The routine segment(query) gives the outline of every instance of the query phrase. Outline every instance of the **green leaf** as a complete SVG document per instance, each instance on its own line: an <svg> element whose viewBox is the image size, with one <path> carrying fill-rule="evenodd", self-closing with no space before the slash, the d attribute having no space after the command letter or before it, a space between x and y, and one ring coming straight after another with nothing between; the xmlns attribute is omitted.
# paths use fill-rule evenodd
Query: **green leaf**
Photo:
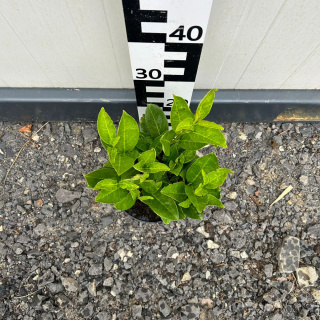
<svg viewBox="0 0 320 320"><path fill-rule="evenodd" d="M202 171L201 173L202 169L206 173L210 172L219 168L219 163L217 158L215 154L211 153L207 155L199 158L193 163L192 164L187 171L186 176L187 181L190 183L198 185L203 182Z"/></svg>
<svg viewBox="0 0 320 320"><path fill-rule="evenodd" d="M186 193L188 197L199 213L203 213L202 212L207 205L207 196L202 196L202 197L195 195L194 191L192 187L188 185L186 185L185 188Z"/></svg>
<svg viewBox="0 0 320 320"><path fill-rule="evenodd" d="M84 176L87 182L89 188L94 188L97 183L102 180L107 179L113 179L117 180L120 178L119 177L115 170L111 167L106 167L99 169L92 172L88 174L85 174Z"/></svg>
<svg viewBox="0 0 320 320"><path fill-rule="evenodd" d="M161 193L170 197L179 202L182 202L187 199L187 196L185 192L185 186L184 182L176 182L178 183L174 183L165 187L161 190Z"/></svg>
<svg viewBox="0 0 320 320"><path fill-rule="evenodd" d="M142 151L147 151L149 148L149 144L148 144L139 138L139 139L137 143L136 148Z"/></svg>
<svg viewBox="0 0 320 320"><path fill-rule="evenodd" d="M119 182L119 186L120 188L128 190L128 191L131 190L139 189L139 186L133 182L129 180L122 180Z"/></svg>
<svg viewBox="0 0 320 320"><path fill-rule="evenodd" d="M178 141L178 146L184 149L189 150L198 150L202 148L208 144L208 143L206 140L205 143L203 137L193 132L189 132L191 133L186 133L182 135L179 142Z"/></svg>
<svg viewBox="0 0 320 320"><path fill-rule="evenodd" d="M97 123L98 132L101 139L105 144L110 145L111 145L114 138L116 138L116 130L112 120L103 107L102 107L99 113Z"/></svg>
<svg viewBox="0 0 320 320"><path fill-rule="evenodd" d="M135 166L134 164L134 168L139 171L149 173L155 173L165 171L169 171L170 169L169 167L164 164L159 162L155 162L148 165L141 164L141 162L138 162Z"/></svg>
<svg viewBox="0 0 320 320"><path fill-rule="evenodd" d="M137 198L130 193L128 193L125 197L115 204L114 207L118 210L127 210L131 208L135 203L136 199Z"/></svg>
<svg viewBox="0 0 320 320"><path fill-rule="evenodd" d="M135 160L140 156L140 154L138 150L132 150L134 151L126 152L127 157L128 156L129 156Z"/></svg>
<svg viewBox="0 0 320 320"><path fill-rule="evenodd" d="M155 138L150 147L155 149L156 150L156 154L157 156L160 155L161 151L162 153L162 145L160 141L160 140L162 136L161 135L159 136L156 138Z"/></svg>
<svg viewBox="0 0 320 320"><path fill-rule="evenodd" d="M112 165L118 174L119 175L123 174L125 172L131 168L133 167L135 159L134 159L127 155L123 154L117 154L117 150L114 148L115 149L108 148L109 158L110 161Z"/></svg>
<svg viewBox="0 0 320 320"><path fill-rule="evenodd" d="M163 217L161 217L162 221L166 224L168 225L172 220L171 219L167 219Z"/></svg>
<svg viewBox="0 0 320 320"><path fill-rule="evenodd" d="M104 165L102 165L106 168L113 168L112 164L108 161L109 162L104 163Z"/></svg>
<svg viewBox="0 0 320 320"><path fill-rule="evenodd" d="M141 154L140 155L138 159L139 163L144 166L145 165L149 165L154 162L155 162L156 156L156 151L155 149L151 149L151 150L146 151Z"/></svg>
<svg viewBox="0 0 320 320"><path fill-rule="evenodd" d="M117 150L121 153L132 151L135 147L138 141L139 137L139 129L137 124L134 118L128 114L123 110L123 113L119 124L118 131L118 135L120 138L118 143L117 144Z"/></svg>
<svg viewBox="0 0 320 320"><path fill-rule="evenodd" d="M184 208L189 208L191 204L191 201L188 197L188 199L178 204L180 206Z"/></svg>
<svg viewBox="0 0 320 320"><path fill-rule="evenodd" d="M173 103L170 116L172 129L177 132L177 126L183 121L188 118L194 120L194 116L189 107L186 101L182 98L178 96L173 95L174 99L174 103Z"/></svg>
<svg viewBox="0 0 320 320"><path fill-rule="evenodd" d="M233 171L229 169L225 168L219 168L221 169L217 169L208 173L207 174L204 170L202 171L203 181L204 184L207 188L214 189L222 185L226 179L228 175L228 173L233 173Z"/></svg>
<svg viewBox="0 0 320 320"><path fill-rule="evenodd" d="M212 195L213 196L218 199L222 198L221 197L220 190L220 188L217 188L213 189L206 189L208 194Z"/></svg>
<svg viewBox="0 0 320 320"><path fill-rule="evenodd" d="M186 150L182 153L184 156L184 163L187 163L193 160L196 156L196 150Z"/></svg>
<svg viewBox="0 0 320 320"><path fill-rule="evenodd" d="M220 130L211 128L209 127L205 127L197 125L195 125L194 129L194 133L192 133L192 134L196 135L197 139L207 143L207 144L211 144L215 146L216 147L221 146L219 147L227 148L227 146L225 138L223 134Z"/></svg>
<svg viewBox="0 0 320 320"><path fill-rule="evenodd" d="M140 127L142 132L145 132L149 134L148 129L146 123L145 115L144 113L140 120Z"/></svg>
<svg viewBox="0 0 320 320"><path fill-rule="evenodd" d="M195 190L195 194L198 196L203 196L209 193L208 192L205 188L204 188L202 183L200 183L200 184Z"/></svg>
<svg viewBox="0 0 320 320"><path fill-rule="evenodd" d="M100 202L109 204L113 204L118 202L122 200L123 198L127 196L128 192L126 190L119 188L115 189L102 189L98 195L95 199L96 202Z"/></svg>
<svg viewBox="0 0 320 320"><path fill-rule="evenodd" d="M196 111L195 118L195 122L196 122L203 119L209 114L212 107L215 96L215 91L216 93L217 89L213 89L208 92L199 104Z"/></svg>
<svg viewBox="0 0 320 320"><path fill-rule="evenodd" d="M168 121L162 109L156 105L152 104L148 104L146 109L145 116L146 124L148 131L153 138L155 138L159 136L163 133L168 130Z"/></svg>
<svg viewBox="0 0 320 320"><path fill-rule="evenodd" d="M141 201L146 200L153 200L154 198L150 196L142 196L140 197L137 198Z"/></svg>
<svg viewBox="0 0 320 320"><path fill-rule="evenodd" d="M156 193L160 188L162 184L162 182L156 182L152 180L145 180L145 181L140 183L140 187L146 192L150 194Z"/></svg>
<svg viewBox="0 0 320 320"><path fill-rule="evenodd" d="M110 190L114 190L118 188L118 182L117 180L109 179L105 179L98 182L93 189L96 190L105 189Z"/></svg>
<svg viewBox="0 0 320 320"><path fill-rule="evenodd" d="M186 216L192 219L202 220L203 216L198 214L196 209L192 204L190 207L186 208L180 206L180 207L178 206L179 211L180 211Z"/></svg>
<svg viewBox="0 0 320 320"><path fill-rule="evenodd" d="M138 174L140 174L140 172L136 170L133 167L131 168L122 174L121 173L120 179L121 177L121 180L129 179L133 177Z"/></svg>
<svg viewBox="0 0 320 320"><path fill-rule="evenodd" d="M221 201L217 198L210 194L207 196L208 202L207 200L207 205L212 205L217 206L221 208L225 208Z"/></svg>
<svg viewBox="0 0 320 320"><path fill-rule="evenodd" d="M178 124L175 130L177 132L184 130L189 130L193 131L194 127L194 119L190 117L191 118L187 118L183 120L183 121Z"/></svg>
<svg viewBox="0 0 320 320"><path fill-rule="evenodd" d="M151 195L144 193L145 196L151 196L155 199L144 200L142 201L146 204L158 215L162 218L167 219L174 220L178 220L179 218L179 213L176 204L174 200L158 191L158 192Z"/></svg>
<svg viewBox="0 0 320 320"><path fill-rule="evenodd" d="M161 136L160 141L162 145L162 149L165 155L168 156L170 155L170 146L173 139L175 135L174 131L170 130L171 131L168 131Z"/></svg>
<svg viewBox="0 0 320 320"><path fill-rule="evenodd" d="M114 148L116 146L120 139L120 137L118 136L116 137L112 140L111 144Z"/></svg>
<svg viewBox="0 0 320 320"><path fill-rule="evenodd" d="M200 120L197 124L199 126L208 127L214 129L223 130L225 129L221 126L213 122L208 121L204 120Z"/></svg>
<svg viewBox="0 0 320 320"><path fill-rule="evenodd" d="M176 208L178 208L179 216L179 220L182 220L186 218L185 214L183 213L182 208L178 207Z"/></svg>
<svg viewBox="0 0 320 320"><path fill-rule="evenodd" d="M172 173L177 176L179 175L183 167L183 163L179 162L178 164L177 162L169 172Z"/></svg>

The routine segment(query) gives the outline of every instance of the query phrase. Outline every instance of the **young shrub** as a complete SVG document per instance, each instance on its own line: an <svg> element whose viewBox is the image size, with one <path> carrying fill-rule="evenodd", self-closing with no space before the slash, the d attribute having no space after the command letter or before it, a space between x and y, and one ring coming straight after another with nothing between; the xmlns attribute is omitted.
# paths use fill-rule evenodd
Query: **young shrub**
<svg viewBox="0 0 320 320"><path fill-rule="evenodd" d="M166 224L187 217L194 219L202 219L205 206L212 205L224 208L220 200L220 188L229 174L234 172L228 168L219 168L218 160L214 152L202 157L196 156L196 151L209 144L218 147L227 148L225 137L222 132L223 128L218 124L204 120L210 111L214 100L216 88L207 93L198 106L195 115L191 111L187 103L183 98L175 96L170 116L172 129L169 129L166 117L161 108L153 104L149 104L139 126L133 118L124 111L117 130L109 116L102 107L98 117L97 125L102 144L107 151L109 160L103 167L88 174L84 175L89 188L100 191L95 200L102 203L113 204L117 210L128 210L139 200L151 208Z"/></svg>

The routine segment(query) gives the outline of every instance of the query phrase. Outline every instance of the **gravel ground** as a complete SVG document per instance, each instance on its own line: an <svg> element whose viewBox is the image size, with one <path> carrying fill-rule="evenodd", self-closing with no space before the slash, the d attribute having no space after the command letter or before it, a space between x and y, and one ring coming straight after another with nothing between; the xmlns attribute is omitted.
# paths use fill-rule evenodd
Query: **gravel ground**
<svg viewBox="0 0 320 320"><path fill-rule="evenodd" d="M319 207L320 153L319 124L224 124L229 148L216 150L222 166L236 171L225 183L222 194L225 210L207 207L203 222L187 220L166 225L141 223L107 205L94 203L95 192L87 188L82 174L96 169L106 161L106 153L101 146L94 123L49 123L35 138L35 144L26 146L15 163L8 177L5 190L5 205L0 201L0 319L99 319L183 319L273 319L320 319L320 281L317 276L320 272L320 211ZM18 131L26 123L0 123L0 178L2 182L15 157L26 140ZM274 205L269 206L290 184L293 190ZM41 127L41 123L33 123L33 132ZM202 150L203 155L213 150L210 146Z"/></svg>

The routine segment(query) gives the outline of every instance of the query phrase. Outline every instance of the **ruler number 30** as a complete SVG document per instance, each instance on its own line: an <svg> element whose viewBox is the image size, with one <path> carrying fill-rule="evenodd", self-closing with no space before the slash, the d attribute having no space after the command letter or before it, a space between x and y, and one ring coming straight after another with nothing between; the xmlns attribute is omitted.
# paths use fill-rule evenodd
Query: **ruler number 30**
<svg viewBox="0 0 320 320"><path fill-rule="evenodd" d="M183 39L183 38L187 37L188 40L192 41L196 41L200 39L202 37L203 33L203 29L199 26L193 26L188 29L186 35L184 33L184 27L182 24L181 26L169 35L169 37L177 37L181 42Z"/></svg>
<svg viewBox="0 0 320 320"><path fill-rule="evenodd" d="M159 79L161 76L161 71L158 69L151 69L147 75L147 70L142 68L137 68L139 69L136 69L137 74L136 77L138 79L144 79L148 77L148 76L152 79Z"/></svg>

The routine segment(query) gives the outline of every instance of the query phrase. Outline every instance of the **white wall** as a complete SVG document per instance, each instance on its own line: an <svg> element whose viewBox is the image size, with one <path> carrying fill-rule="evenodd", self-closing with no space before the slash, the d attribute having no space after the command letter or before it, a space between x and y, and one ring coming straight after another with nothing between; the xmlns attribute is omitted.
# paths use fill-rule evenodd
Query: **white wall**
<svg viewBox="0 0 320 320"><path fill-rule="evenodd" d="M133 88L121 1L116 0L0 0L0 87L42 87ZM195 88L256 89L320 89L320 0L213 0L213 6Z"/></svg>

